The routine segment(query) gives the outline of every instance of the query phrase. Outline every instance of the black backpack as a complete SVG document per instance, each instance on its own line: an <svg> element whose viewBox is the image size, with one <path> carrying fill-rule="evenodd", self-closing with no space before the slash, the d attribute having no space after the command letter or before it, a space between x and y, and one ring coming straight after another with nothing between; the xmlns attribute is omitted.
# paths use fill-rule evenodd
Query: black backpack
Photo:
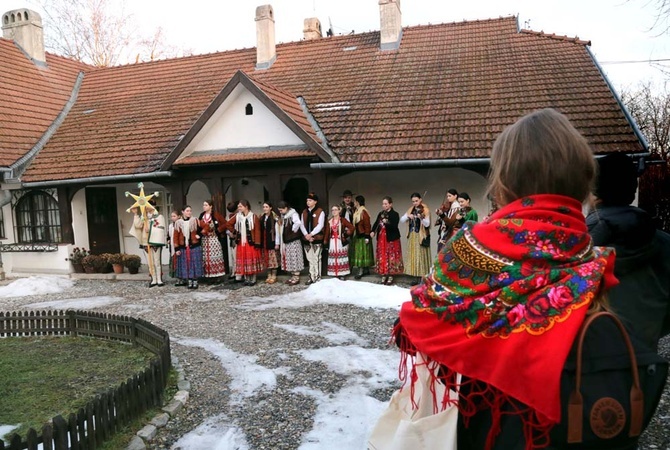
<svg viewBox="0 0 670 450"><path fill-rule="evenodd" d="M612 450L635 449L640 435L649 423L660 400L668 374L668 362L656 353L628 335L621 321L611 313L601 312L587 317L574 343L563 370L561 378L561 422L551 430L551 448L572 449L605 449Z"/></svg>

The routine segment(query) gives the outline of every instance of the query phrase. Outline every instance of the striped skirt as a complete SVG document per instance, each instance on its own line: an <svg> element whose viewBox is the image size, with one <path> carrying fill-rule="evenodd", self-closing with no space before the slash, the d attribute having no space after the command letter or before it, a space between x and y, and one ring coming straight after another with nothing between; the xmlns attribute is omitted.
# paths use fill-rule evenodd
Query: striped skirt
<svg viewBox="0 0 670 450"><path fill-rule="evenodd" d="M348 252L348 245L343 247L340 239L331 238L329 242L327 269L327 275L332 276L344 276L350 274L350 268Z"/></svg>
<svg viewBox="0 0 670 450"><path fill-rule="evenodd" d="M197 279L203 277L204 273L203 267L202 248L198 245L197 247L182 249L180 253L177 257L176 277L179 279Z"/></svg>
<svg viewBox="0 0 670 450"><path fill-rule="evenodd" d="M202 237L202 243L204 267L204 277L219 277L226 274L222 248L217 236L213 235L208 235Z"/></svg>
<svg viewBox="0 0 670 450"><path fill-rule="evenodd" d="M408 260L405 266L405 274L416 277L423 277L429 273L431 266L430 247L422 247L420 244L421 240L418 232L410 232L410 235L408 239Z"/></svg>

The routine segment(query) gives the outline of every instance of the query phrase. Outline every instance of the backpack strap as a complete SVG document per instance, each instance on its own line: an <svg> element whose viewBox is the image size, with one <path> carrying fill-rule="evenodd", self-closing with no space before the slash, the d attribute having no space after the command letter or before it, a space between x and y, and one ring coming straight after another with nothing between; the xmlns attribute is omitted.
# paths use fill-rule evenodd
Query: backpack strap
<svg viewBox="0 0 670 450"><path fill-rule="evenodd" d="M633 382L630 393L630 422L629 437L639 436L642 430L644 406L643 393L640 387L640 383L636 355L629 336L622 323L616 316L608 312L600 312L588 316L582 326L578 338L575 387L569 398L568 407L568 443L578 443L582 442L584 408L581 387L583 345L586 333L590 325L597 319L601 317L608 317L616 324L625 343L630 357Z"/></svg>

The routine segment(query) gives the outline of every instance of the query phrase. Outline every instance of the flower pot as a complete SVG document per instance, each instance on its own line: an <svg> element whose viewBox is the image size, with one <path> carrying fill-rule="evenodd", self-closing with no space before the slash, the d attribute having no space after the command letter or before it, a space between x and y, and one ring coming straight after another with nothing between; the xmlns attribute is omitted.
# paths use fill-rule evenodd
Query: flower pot
<svg viewBox="0 0 670 450"><path fill-rule="evenodd" d="M129 274L137 274L139 272L139 268L137 267L129 267L128 270Z"/></svg>
<svg viewBox="0 0 670 450"><path fill-rule="evenodd" d="M106 264L100 269L99 273L112 273L113 269L112 265L110 264Z"/></svg>
<svg viewBox="0 0 670 450"><path fill-rule="evenodd" d="M120 274L124 272L124 266L121 264L112 264L113 270L115 274Z"/></svg>
<svg viewBox="0 0 670 450"><path fill-rule="evenodd" d="M84 266L84 269L85 273L89 274L96 273L96 269L94 267L90 266Z"/></svg>
<svg viewBox="0 0 670 450"><path fill-rule="evenodd" d="M82 264L80 263L72 263L73 268L75 273L84 273L84 268Z"/></svg>

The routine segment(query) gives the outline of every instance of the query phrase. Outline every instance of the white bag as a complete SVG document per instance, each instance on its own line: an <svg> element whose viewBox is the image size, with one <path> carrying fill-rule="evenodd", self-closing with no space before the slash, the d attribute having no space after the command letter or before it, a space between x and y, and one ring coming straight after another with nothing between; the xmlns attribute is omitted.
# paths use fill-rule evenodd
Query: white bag
<svg viewBox="0 0 670 450"><path fill-rule="evenodd" d="M382 413L369 438L368 445L368 450L457 450L457 435L458 409L454 404L439 413L434 413L434 398L440 405L445 393L445 386L438 382L434 383L435 397L430 390L431 384L431 370L437 370L437 364L431 367L427 367L420 354L416 355L416 369L418 378L415 384L414 398L419 408L412 409L411 387L407 383L402 390L396 391L391 398L388 408ZM458 400L458 394L452 390L449 395L452 400ZM457 377L457 383L460 383L460 373Z"/></svg>

